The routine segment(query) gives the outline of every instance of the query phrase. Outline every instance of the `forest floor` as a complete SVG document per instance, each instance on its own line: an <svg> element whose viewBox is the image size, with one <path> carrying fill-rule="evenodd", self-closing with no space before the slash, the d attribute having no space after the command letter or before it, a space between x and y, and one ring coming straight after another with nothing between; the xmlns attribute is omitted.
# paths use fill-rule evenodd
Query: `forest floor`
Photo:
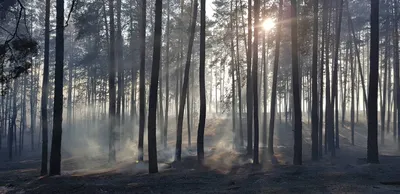
<svg viewBox="0 0 400 194"><path fill-rule="evenodd" d="M62 175L51 177L39 177L40 165L40 153L27 154L11 162L5 160L5 151L1 152L0 171L0 193L147 193L290 193L400 193L400 155L397 151L397 147L393 138L385 138L385 145L379 145L380 153L380 164L365 164L367 135L366 125L357 125L355 136L355 145L351 145L350 139L351 135L348 125L340 126L340 146L334 158L327 154L318 162L311 162L311 133L308 123L303 124L303 166L292 165L293 145L293 135L292 126L277 123L275 142L275 154L272 160L263 154L264 149L260 150L261 165L253 165L251 160L245 156L243 149L232 149L232 135L229 131L230 120L221 118L207 121L205 142L206 158L203 166L197 165L195 148L185 149L183 161L179 163L171 162L171 156L165 153L173 153L174 141L169 142L170 150L159 150L159 174L147 174L147 163L136 162L134 157L122 159L112 166L107 164L107 157L92 157L76 156L63 158L62 165ZM175 133L171 130L170 135L173 140Z"/></svg>

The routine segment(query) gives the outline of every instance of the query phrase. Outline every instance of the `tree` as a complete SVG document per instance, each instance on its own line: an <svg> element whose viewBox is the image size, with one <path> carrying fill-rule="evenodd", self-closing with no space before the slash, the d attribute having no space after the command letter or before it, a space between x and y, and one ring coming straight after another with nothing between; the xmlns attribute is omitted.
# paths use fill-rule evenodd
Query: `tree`
<svg viewBox="0 0 400 194"><path fill-rule="evenodd" d="M166 64L165 62L166 70L166 78L165 82L166 86L166 91L165 110L165 117L163 139L164 144L164 148L167 148L167 142L168 128L168 124L169 104L169 76L170 56L170 31L170 0L167 0L167 15L166 34L166 42L167 40L166 47Z"/></svg>
<svg viewBox="0 0 400 194"><path fill-rule="evenodd" d="M273 73L272 88L270 114L269 136L268 143L268 152L271 156L272 155L274 154L273 145L274 132L275 122L276 106L277 90L277 80L279 64L280 51L281 31L282 12L283 0L279 0L279 12L277 26L275 51L274 62Z"/></svg>
<svg viewBox="0 0 400 194"><path fill-rule="evenodd" d="M197 152L198 160L199 162L203 162L204 158L204 132L206 116L206 101L205 78L205 41L206 13L206 0L201 0L201 8L200 25L201 23L200 30L200 67L199 72L200 94L200 112L198 128L197 143Z"/></svg>
<svg viewBox="0 0 400 194"><path fill-rule="evenodd" d="M324 111L323 105L324 77L324 62L325 56L324 58L325 50L325 45L327 26L327 22L326 22L328 14L327 13L327 0L323 0L323 4L322 29L322 39L321 46L320 67L320 108L319 135L319 157L322 158L323 152L322 145L323 143L322 136L323 121L324 115L323 116ZM325 131L325 138L327 133ZM325 140L325 145L326 145L326 138ZM325 146L325 150L326 150L326 146Z"/></svg>
<svg viewBox="0 0 400 194"><path fill-rule="evenodd" d="M145 100L146 102L145 95L145 53L146 47L145 49L146 40L145 42L146 34L146 0L142 0L140 5L141 9L140 31L139 33L140 49L140 55L139 86L139 141L138 146L139 152L138 159L139 161L143 161L143 142L144 136L145 114Z"/></svg>
<svg viewBox="0 0 400 194"><path fill-rule="evenodd" d="M18 112L17 105L17 93L19 85L17 80L16 78L13 82L13 87L12 106L12 116L10 119L8 135L8 146L9 156L9 160L12 160L13 158L13 153L12 155L13 149L12 151L13 145L14 142L15 144L15 150L17 149L16 142L16 126L17 110ZM10 107L11 109L11 105L10 103Z"/></svg>
<svg viewBox="0 0 400 194"><path fill-rule="evenodd" d="M398 9L398 2L394 0L394 10L395 14L393 24L394 22L394 35L393 39L394 49L393 48L394 55L394 89L395 91L393 92L394 96L394 106L395 104L394 111L394 116L393 123L394 121L394 126L393 130L395 135L397 130L397 140L400 142L400 124L398 123L400 120L400 83L399 68L400 64L399 57L399 44L398 25L397 18L399 18ZM399 142L398 144L398 148L400 149L400 143ZM397 129L396 128L396 123L397 125Z"/></svg>
<svg viewBox="0 0 400 194"><path fill-rule="evenodd" d="M253 101L252 103L253 98L252 93L253 93L252 84L251 64L252 38L252 12L251 10L252 0L248 0L248 33L247 35L248 41L246 58L247 60L247 88L246 92L247 112L247 154L251 156L252 150L252 144L253 136L252 132L253 112Z"/></svg>
<svg viewBox="0 0 400 194"><path fill-rule="evenodd" d="M254 96L253 102L254 108L253 106L254 114L254 150L253 161L254 165L259 163L259 127L258 96L258 47L259 33L260 23L259 19L260 13L260 2L259 0L255 0L254 3L254 15L255 25L254 29L253 58L252 76L253 86L253 98Z"/></svg>
<svg viewBox="0 0 400 194"><path fill-rule="evenodd" d="M232 106L232 131L234 135L233 136L233 144L234 146L237 142L236 118L237 114L236 113L236 102L235 83L235 66L236 66L235 62L235 58L234 41L233 42L234 37L233 21L233 15L231 12L230 17L229 25L230 31L230 49L231 61L230 61L232 85L232 102L231 100ZM230 5L230 12L234 11L233 10L233 3L231 0Z"/></svg>
<svg viewBox="0 0 400 194"><path fill-rule="evenodd" d="M378 87L379 65L379 0L371 0L371 14L370 23L371 27L370 46L370 68L368 98L368 124L367 159L368 163L379 163L378 148L378 142L377 138L378 134L377 107Z"/></svg>
<svg viewBox="0 0 400 194"><path fill-rule="evenodd" d="M240 67L240 63L239 44L239 29L238 4L238 0L236 0L235 3L236 14L235 17L235 22L236 44L236 48L237 52L236 55L237 59L236 66L236 72L238 91L238 99L239 117L239 144L242 148L243 144L243 128L242 121L243 123L242 116L242 89ZM247 48L246 45L245 48ZM246 40L245 38L244 41Z"/></svg>
<svg viewBox="0 0 400 194"><path fill-rule="evenodd" d="M161 42L162 28L161 30L162 22L162 0L156 0L155 7L155 19L154 36L153 59L152 67L151 80L149 99L149 103L148 126L148 144L149 166L149 173L158 173L157 156L156 125L156 119L155 121L157 110L157 96L158 84L161 56Z"/></svg>
<svg viewBox="0 0 400 194"><path fill-rule="evenodd" d="M291 30L292 52L292 89L293 95L294 117L294 152L293 163L296 165L302 165L302 123L301 114L302 114L301 110L300 89L299 82L295 80L299 80L299 73L298 50L297 27L297 0L291 0Z"/></svg>
<svg viewBox="0 0 400 194"><path fill-rule="evenodd" d="M177 131L177 138L176 145L175 160L177 161L181 161L182 138L183 118L184 114L185 100L187 93L189 83L189 73L191 61L192 50L193 46L194 38L196 23L198 7L198 1L194 0L193 11L192 22L190 28L190 35L188 48L186 62L185 67L183 84L180 99L180 103L178 116Z"/></svg>
<svg viewBox="0 0 400 194"><path fill-rule="evenodd" d="M109 117L110 121L109 132L110 137L109 138L109 162L115 162L116 160L115 141L115 128L114 130L115 124L116 100L115 77L115 35L114 12L114 0L109 0L109 4L110 26L110 34L109 57L109 64L108 68L109 72L108 82L109 86Z"/></svg>
<svg viewBox="0 0 400 194"><path fill-rule="evenodd" d="M355 125L354 121L355 115L354 116L355 100L355 70L353 52L351 40L352 38L351 36L349 37L350 41L350 50L349 48L350 55L350 59L351 77L351 109L350 107L351 111L351 144L354 145L354 129Z"/></svg>
<svg viewBox="0 0 400 194"><path fill-rule="evenodd" d="M331 144L331 155L335 157L336 151L335 153L335 148L338 148L338 130L334 136L334 120L335 111L334 113L335 107L335 98L337 97L337 93L338 89L337 90L338 74L338 63L340 43L341 25L343 9L342 10L343 4L343 0L340 0L338 5L337 6L337 12L338 18L335 35L336 35L335 39L335 43L334 58L333 57L334 62L332 81L332 96L329 109L330 111L330 130L330 137L331 139L329 140ZM335 147L333 137L336 136L336 141L337 145Z"/></svg>
<svg viewBox="0 0 400 194"><path fill-rule="evenodd" d="M44 56L43 79L42 86L41 107L41 111L42 133L42 147L41 170L41 174L42 176L47 174L48 147L48 135L47 112L48 93L49 71L49 44L50 28L49 30L50 24L50 0L46 0L45 13L45 41Z"/></svg>
<svg viewBox="0 0 400 194"><path fill-rule="evenodd" d="M313 8L314 14L313 19L313 40L312 67L312 159L314 160L318 160L318 135L319 137L318 130L318 120L319 122L318 113L318 94L317 81L318 77L317 76L317 62L318 52L317 48L318 44L318 0L314 0L313 3Z"/></svg>
<svg viewBox="0 0 400 194"><path fill-rule="evenodd" d="M63 101L63 85L64 51L64 0L57 0L56 7L57 12L56 27L56 59L55 78L54 101L53 127L53 131L50 161L50 166L49 175L59 175L61 168L61 151L62 129L62 123Z"/></svg>

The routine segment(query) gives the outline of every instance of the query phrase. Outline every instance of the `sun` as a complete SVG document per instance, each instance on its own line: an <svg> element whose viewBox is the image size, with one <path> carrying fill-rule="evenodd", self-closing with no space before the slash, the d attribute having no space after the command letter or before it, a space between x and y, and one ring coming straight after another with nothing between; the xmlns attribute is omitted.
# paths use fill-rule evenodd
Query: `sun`
<svg viewBox="0 0 400 194"><path fill-rule="evenodd" d="M269 18L267 19L265 19L263 23L263 27L265 31L269 31L275 27L275 23L273 19Z"/></svg>

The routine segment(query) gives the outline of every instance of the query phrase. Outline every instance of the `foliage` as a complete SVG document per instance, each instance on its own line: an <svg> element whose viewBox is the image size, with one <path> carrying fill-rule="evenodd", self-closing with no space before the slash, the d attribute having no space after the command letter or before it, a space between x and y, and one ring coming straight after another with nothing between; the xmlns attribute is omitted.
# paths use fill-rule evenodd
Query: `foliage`
<svg viewBox="0 0 400 194"><path fill-rule="evenodd" d="M0 45L0 82L3 86L1 90L2 95L6 94L7 90L9 87L9 83L14 79L18 78L22 74L28 72L32 65L30 61L31 57L35 56L38 51L38 43L34 40L30 38L23 37L19 37L12 40L5 41L5 43Z"/></svg>

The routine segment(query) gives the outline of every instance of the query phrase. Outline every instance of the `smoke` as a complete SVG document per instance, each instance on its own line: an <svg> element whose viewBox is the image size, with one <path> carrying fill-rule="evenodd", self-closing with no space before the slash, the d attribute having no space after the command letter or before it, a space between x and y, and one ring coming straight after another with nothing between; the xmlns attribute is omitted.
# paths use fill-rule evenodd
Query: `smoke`
<svg viewBox="0 0 400 194"><path fill-rule="evenodd" d="M110 120L107 114L98 114L99 109L94 107L81 107L79 112L77 110L70 125L66 122L64 122L64 126L62 144L62 153L63 159L62 164L63 169L67 174L71 173L87 171L94 171L97 169L109 168L108 164L108 160L110 137ZM138 146L137 142L138 138L138 126L127 118L125 122L118 125L114 128L115 134L115 145L117 156L118 166L120 163L135 162L138 154ZM147 139L145 136L145 146L147 143Z"/></svg>
<svg viewBox="0 0 400 194"><path fill-rule="evenodd" d="M130 173L135 174L148 172L147 153L147 128L145 128L144 139L144 162L138 162L138 124L128 119L123 123L115 127L116 136L116 140L115 144L117 156L117 162L113 164L108 163L110 129L109 128L110 120L107 113L99 113L99 107L82 107L76 111L74 118L70 125L65 122L62 144L62 157L63 155L62 167L64 174L68 174L77 176L86 174L115 172L120 173ZM223 114L225 115L214 115L208 118L206 124L204 144L205 146L205 159L204 164L207 168L217 170L221 172L229 172L232 168L253 162L243 155L242 149L233 145L239 143L233 141L236 135L232 129L231 115ZM157 125L157 157L159 164L159 170L169 169L175 158L176 128L176 118L169 118L169 124L167 148L161 142L163 134ZM184 122L182 138L182 158L185 163L185 159L196 158L197 154L196 140L197 132L197 125L191 126L191 145L189 146L188 141L189 137L186 122ZM186 160L190 163L194 160Z"/></svg>

